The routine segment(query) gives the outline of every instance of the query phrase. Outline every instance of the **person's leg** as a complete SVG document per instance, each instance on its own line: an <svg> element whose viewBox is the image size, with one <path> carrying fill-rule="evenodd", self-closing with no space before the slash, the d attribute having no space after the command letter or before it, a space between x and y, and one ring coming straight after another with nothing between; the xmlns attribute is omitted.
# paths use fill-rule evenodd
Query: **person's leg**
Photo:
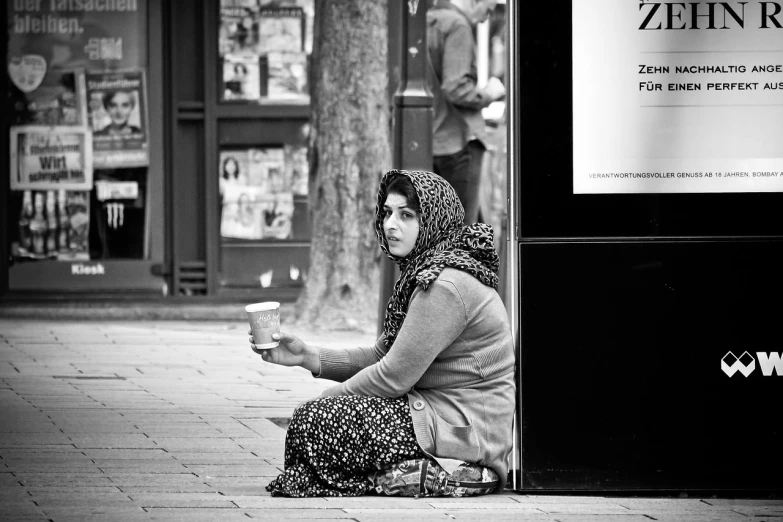
<svg viewBox="0 0 783 522"><path fill-rule="evenodd" d="M472 139L462 150L453 154L433 157L433 169L435 173L441 176L449 182L455 190L465 210L465 224L471 224L477 222L479 210L479 193L483 156L485 148L480 142Z"/></svg>
<svg viewBox="0 0 783 522"><path fill-rule="evenodd" d="M415 437L407 398L392 399L352 396L339 396L314 400L299 406L295 411L286 436L285 471L266 487L275 495L295 497L324 496L355 496L364 494L374 488L368 472L390 466L400 460L423 456Z"/></svg>

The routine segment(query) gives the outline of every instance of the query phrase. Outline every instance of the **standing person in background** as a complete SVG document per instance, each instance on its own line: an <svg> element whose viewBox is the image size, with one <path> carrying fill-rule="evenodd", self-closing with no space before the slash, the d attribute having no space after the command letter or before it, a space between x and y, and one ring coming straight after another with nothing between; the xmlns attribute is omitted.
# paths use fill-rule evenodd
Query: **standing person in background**
<svg viewBox="0 0 783 522"><path fill-rule="evenodd" d="M433 134L433 171L447 180L454 187L465 209L465 224L477 223L479 210L479 189L486 136L485 125L481 109L505 96L505 89L501 81L493 77L483 89L477 86L476 45L473 30L477 24L487 19L498 0L431 0L427 15L427 36L429 61L428 78L434 101Z"/></svg>

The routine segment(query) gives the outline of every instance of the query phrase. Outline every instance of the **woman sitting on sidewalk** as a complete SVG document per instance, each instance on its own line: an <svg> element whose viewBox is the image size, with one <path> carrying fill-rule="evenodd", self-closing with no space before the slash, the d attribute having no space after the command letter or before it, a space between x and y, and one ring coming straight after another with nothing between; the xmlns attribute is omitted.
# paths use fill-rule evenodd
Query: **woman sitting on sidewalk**
<svg viewBox="0 0 783 522"><path fill-rule="evenodd" d="M296 497L317 496L355 496L374 491L390 494L470 496L504 488L511 448L515 393L513 344L507 314L496 289L499 260L492 244L492 230L486 223L463 226L464 210L454 190L443 178L429 172L392 170L384 175L379 189L375 228L382 249L402 270L386 309L383 333L372 348L327 349L309 345L292 335L281 332L279 348L257 351L266 362L307 368L314 376L341 382L295 410L286 436L285 471L266 487L274 494Z"/></svg>

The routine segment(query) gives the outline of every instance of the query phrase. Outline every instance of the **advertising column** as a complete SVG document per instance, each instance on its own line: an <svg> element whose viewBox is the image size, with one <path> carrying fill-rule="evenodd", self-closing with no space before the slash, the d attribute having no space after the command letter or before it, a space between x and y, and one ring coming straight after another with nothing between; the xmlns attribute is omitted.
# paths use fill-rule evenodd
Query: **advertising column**
<svg viewBox="0 0 783 522"><path fill-rule="evenodd" d="M574 1L573 6L574 193L686 193L779 192L783 190L783 1L675 2L612 0Z"/></svg>

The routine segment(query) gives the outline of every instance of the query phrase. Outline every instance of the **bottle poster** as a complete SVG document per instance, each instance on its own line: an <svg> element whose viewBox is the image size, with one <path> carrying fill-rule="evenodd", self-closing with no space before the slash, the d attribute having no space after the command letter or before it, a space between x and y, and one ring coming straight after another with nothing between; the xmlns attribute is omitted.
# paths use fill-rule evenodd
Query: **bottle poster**
<svg viewBox="0 0 783 522"><path fill-rule="evenodd" d="M12 246L12 253L16 258L25 259L89 260L89 191L68 191L60 189L44 191L24 191L22 207L18 223L18 239Z"/></svg>
<svg viewBox="0 0 783 522"><path fill-rule="evenodd" d="M93 160L95 168L108 168L145 166L149 164L145 75L143 71L127 71L106 73L86 73L85 79L90 127L92 131L93 141Z"/></svg>
<svg viewBox="0 0 783 522"><path fill-rule="evenodd" d="M574 190L576 194L783 192L783 13L780 2L631 2L627 0L593 0L572 2Z"/></svg>
<svg viewBox="0 0 783 522"><path fill-rule="evenodd" d="M92 144L90 133L81 128L64 126L57 127L21 126L11 128L10 135L10 186L12 190L91 190L93 177Z"/></svg>

